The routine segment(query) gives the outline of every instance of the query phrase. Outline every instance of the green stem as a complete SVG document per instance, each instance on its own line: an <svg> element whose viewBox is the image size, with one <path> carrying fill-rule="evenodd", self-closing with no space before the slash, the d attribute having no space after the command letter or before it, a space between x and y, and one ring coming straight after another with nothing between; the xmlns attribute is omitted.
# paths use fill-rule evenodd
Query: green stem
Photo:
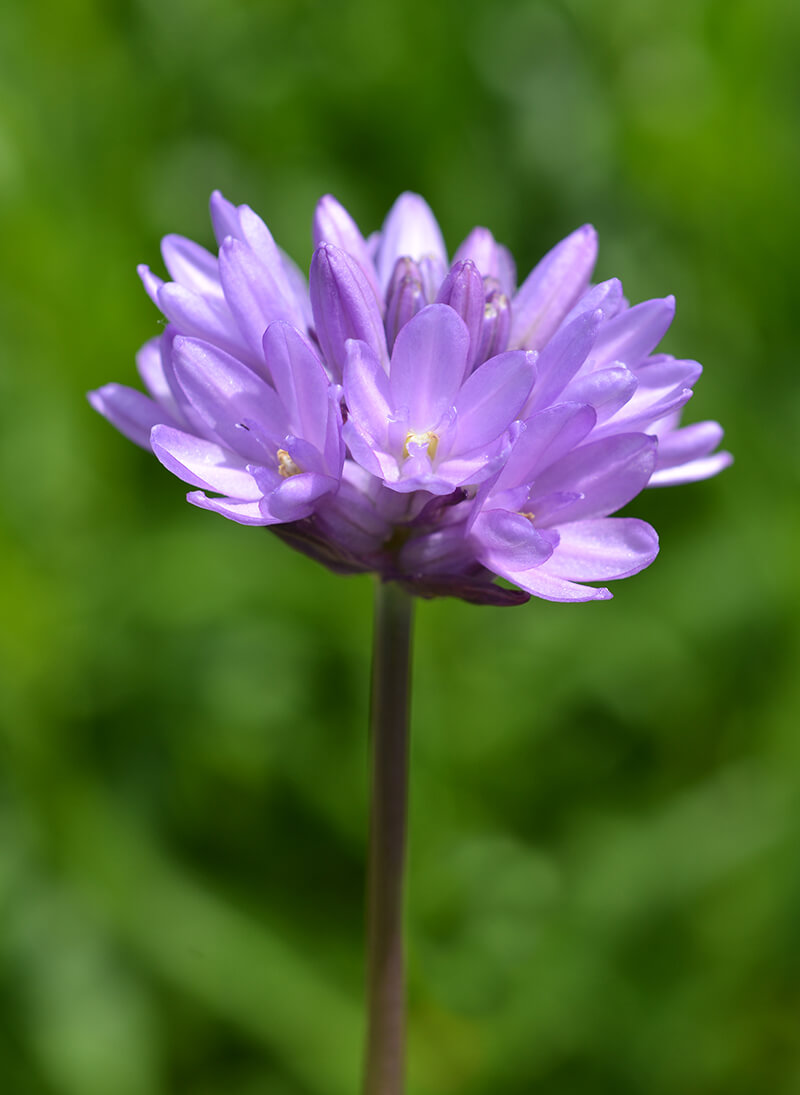
<svg viewBox="0 0 800 1095"><path fill-rule="evenodd" d="M364 1095L403 1095L405 1074L405 981L403 935L403 886L406 834L412 606L414 598L395 583L378 582L376 588L370 725L372 790L367 888L367 1029Z"/></svg>

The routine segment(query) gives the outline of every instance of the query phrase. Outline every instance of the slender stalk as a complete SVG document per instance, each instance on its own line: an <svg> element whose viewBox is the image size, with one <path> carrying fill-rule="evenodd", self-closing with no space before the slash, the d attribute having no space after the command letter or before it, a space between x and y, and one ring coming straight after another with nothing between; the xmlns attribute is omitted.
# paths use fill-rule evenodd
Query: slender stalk
<svg viewBox="0 0 800 1095"><path fill-rule="evenodd" d="M405 1074L405 981L403 935L403 886L406 834L412 606L413 598L394 582L376 584L370 724L372 789L367 887L367 1029L364 1095L403 1095Z"/></svg>

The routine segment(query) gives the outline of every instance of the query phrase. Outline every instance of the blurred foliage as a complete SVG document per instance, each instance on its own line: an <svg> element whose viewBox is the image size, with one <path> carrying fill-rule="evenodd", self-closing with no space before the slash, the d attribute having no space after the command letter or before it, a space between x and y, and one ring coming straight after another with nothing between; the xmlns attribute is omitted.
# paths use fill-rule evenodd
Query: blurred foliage
<svg viewBox="0 0 800 1095"><path fill-rule="evenodd" d="M350 1095L357 1089L361 1030L362 879L366 821L365 727L371 582L332 577L260 530L239 527L185 505L181 485L89 411L83 392L110 380L134 382L133 353L159 321L136 280L135 263L156 262L159 236L175 230L210 243L205 202L213 186L258 209L288 251L307 263L312 202L332 190L369 231L405 187L428 197L452 247L478 222L513 247L522 272L565 233L588 219L601 231L600 276L621 275L632 301L675 291L680 309L664 348L707 365L688 418L720 418L738 462L718 480L643 496L631 509L660 529L663 555L648 572L618 585L611 604L482 609L444 600L418 606L410 883L411 1095L739 1095L800 1093L800 752L798 674L796 288L800 7L792 0L539 0L386 3L294 0L9 0L0 13L0 214L2 221L0 418L2 615L0 638L0 1078L11 1095Z"/></svg>

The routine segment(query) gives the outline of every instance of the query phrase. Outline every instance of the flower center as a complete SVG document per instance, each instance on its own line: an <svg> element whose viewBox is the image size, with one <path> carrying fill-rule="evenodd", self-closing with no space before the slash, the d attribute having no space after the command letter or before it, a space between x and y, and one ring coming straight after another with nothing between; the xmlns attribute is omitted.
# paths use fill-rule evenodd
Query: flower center
<svg viewBox="0 0 800 1095"><path fill-rule="evenodd" d="M278 470L281 477L288 478L301 473L301 470L294 461L287 450L280 448L277 452Z"/></svg>
<svg viewBox="0 0 800 1095"><path fill-rule="evenodd" d="M533 524L535 520L535 513L528 511L519 511L519 515L523 517Z"/></svg>
<svg viewBox="0 0 800 1095"><path fill-rule="evenodd" d="M425 448L429 457L431 460L435 457L439 441L438 435L432 431L427 431L420 433L413 431L409 431L406 436L402 454L404 459L409 457L409 445L411 444Z"/></svg>

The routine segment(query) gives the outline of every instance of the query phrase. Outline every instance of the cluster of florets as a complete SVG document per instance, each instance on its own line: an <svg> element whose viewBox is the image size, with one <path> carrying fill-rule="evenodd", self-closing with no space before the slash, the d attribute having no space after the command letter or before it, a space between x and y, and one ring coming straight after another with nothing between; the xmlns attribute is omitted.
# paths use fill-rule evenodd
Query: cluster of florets
<svg viewBox="0 0 800 1095"><path fill-rule="evenodd" d="M291 543L339 573L374 571L424 596L453 595L477 602L511 605L535 596L562 601L607 599L609 591L580 583L627 577L650 564L659 549L655 531L641 519L609 517L646 487L685 482L712 476L730 461L727 453L713 453L723 433L715 421L679 428L679 415L702 368L695 362L653 352L674 317L672 297L629 306L617 278L591 285L597 237L589 225L575 231L545 256L517 289L512 255L484 227L472 230L449 263L439 227L423 198L406 192L397 200L380 231L365 239L342 205L328 195L318 203L313 223L314 251L308 282L253 211L214 194L210 203L219 256L180 236L166 236L161 252L172 282L140 268L145 288L168 322L162 334L142 347L136 363L149 395L112 383L90 394L93 405L130 439L153 451L164 466L195 488L187 500L242 524L269 526ZM498 575L519 589L496 585Z"/></svg>

